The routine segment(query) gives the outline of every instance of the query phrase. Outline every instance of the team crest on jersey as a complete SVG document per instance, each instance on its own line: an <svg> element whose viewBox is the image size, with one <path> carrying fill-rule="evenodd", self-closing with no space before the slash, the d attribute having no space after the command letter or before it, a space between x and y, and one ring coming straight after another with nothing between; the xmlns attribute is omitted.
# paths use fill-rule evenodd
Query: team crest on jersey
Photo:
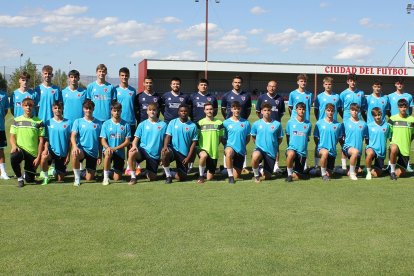
<svg viewBox="0 0 414 276"><path fill-rule="evenodd" d="M333 128L335 131L337 127L335 126Z"/></svg>
<svg viewBox="0 0 414 276"><path fill-rule="evenodd" d="M104 92L107 92L108 89L106 88L104 88Z"/></svg>
<svg viewBox="0 0 414 276"><path fill-rule="evenodd" d="M183 102L184 98L181 97L179 98L180 102Z"/></svg>
<svg viewBox="0 0 414 276"><path fill-rule="evenodd" d="M161 128L161 126L156 127L158 128L159 131Z"/></svg>
<svg viewBox="0 0 414 276"><path fill-rule="evenodd" d="M124 130L124 126L122 126L120 128L122 132Z"/></svg>
<svg viewBox="0 0 414 276"><path fill-rule="evenodd" d="M64 123L63 128L66 129L67 127L66 123L65 125Z"/></svg>
<svg viewBox="0 0 414 276"><path fill-rule="evenodd" d="M360 124L359 128L362 129L362 126Z"/></svg>
<svg viewBox="0 0 414 276"><path fill-rule="evenodd" d="M97 127L97 125L95 123L93 127L94 127L95 130Z"/></svg>
<svg viewBox="0 0 414 276"><path fill-rule="evenodd" d="M211 98L209 97L207 97L207 101L211 101Z"/></svg>
<svg viewBox="0 0 414 276"><path fill-rule="evenodd" d="M245 101L246 97L243 96L241 97L242 101Z"/></svg>
<svg viewBox="0 0 414 276"><path fill-rule="evenodd" d="M29 94L28 96L27 94L26 98L30 98Z"/></svg>
<svg viewBox="0 0 414 276"><path fill-rule="evenodd" d="M307 129L307 126L302 127L305 129Z"/></svg>
<svg viewBox="0 0 414 276"><path fill-rule="evenodd" d="M307 101L309 98L307 95L306 97Z"/></svg>
<svg viewBox="0 0 414 276"><path fill-rule="evenodd" d="M271 126L271 128L273 131L275 127L273 126Z"/></svg>
<svg viewBox="0 0 414 276"><path fill-rule="evenodd" d="M159 99L155 98L154 97L153 102L157 102L158 100Z"/></svg>
<svg viewBox="0 0 414 276"><path fill-rule="evenodd" d="M384 128L381 130L384 132L386 132L386 129Z"/></svg>
<svg viewBox="0 0 414 276"><path fill-rule="evenodd" d="M360 97L360 94L357 94L357 97Z"/></svg>
<svg viewBox="0 0 414 276"><path fill-rule="evenodd" d="M244 124L239 125L243 128L244 126Z"/></svg>
<svg viewBox="0 0 414 276"><path fill-rule="evenodd" d="M78 93L77 96L78 97L82 96Z"/></svg>
<svg viewBox="0 0 414 276"><path fill-rule="evenodd" d="M412 63L413 62L414 64L414 43L412 42L408 42L408 55Z"/></svg>
<svg viewBox="0 0 414 276"><path fill-rule="evenodd" d="M382 101L382 104L384 104L384 101Z"/></svg>
<svg viewBox="0 0 414 276"><path fill-rule="evenodd" d="M132 92L129 92L129 95L132 96Z"/></svg>
<svg viewBox="0 0 414 276"><path fill-rule="evenodd" d="M187 133L189 130L189 128L187 127L185 129Z"/></svg>
<svg viewBox="0 0 414 276"><path fill-rule="evenodd" d="M51 94L54 94L55 92L55 90L51 90Z"/></svg>
<svg viewBox="0 0 414 276"><path fill-rule="evenodd" d="M335 102L336 100L334 97L333 101Z"/></svg>

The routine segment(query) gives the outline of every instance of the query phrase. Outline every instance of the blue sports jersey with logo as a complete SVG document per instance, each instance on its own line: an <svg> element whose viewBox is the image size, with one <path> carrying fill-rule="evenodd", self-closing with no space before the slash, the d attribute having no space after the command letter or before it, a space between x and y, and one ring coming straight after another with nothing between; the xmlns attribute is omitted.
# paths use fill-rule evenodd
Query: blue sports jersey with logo
<svg viewBox="0 0 414 276"><path fill-rule="evenodd" d="M311 134L311 130L312 126L310 122L305 120L303 122L299 122L296 118L292 118L287 122L286 129L286 135L289 136L289 142L287 150L293 150L303 157L307 157L307 150L309 137Z"/></svg>
<svg viewBox="0 0 414 276"><path fill-rule="evenodd" d="M390 105L390 110L391 116L393 116L399 114L398 104L398 100L403 99L407 100L408 104L409 107L413 108L414 106L413 98L411 94L405 92L401 94L397 93L398 92L394 92L390 94L389 93L388 97ZM407 115L411 115L409 110L408 107L406 111Z"/></svg>
<svg viewBox="0 0 414 276"><path fill-rule="evenodd" d="M73 123L77 119L81 118L84 116L83 109L83 104L86 99L86 89L79 87L75 90L71 90L70 87L66 87L62 92L63 104L64 106L63 117L68 119Z"/></svg>
<svg viewBox="0 0 414 276"><path fill-rule="evenodd" d="M62 95L59 87L55 85L53 85L49 87L47 87L42 84L41 84L35 88L35 90L39 98L39 101L37 105L39 107L39 111L38 116L44 122L50 119L54 116L53 113L53 103L57 101L62 102Z"/></svg>
<svg viewBox="0 0 414 276"><path fill-rule="evenodd" d="M9 108L9 100L6 93L2 91L0 91L0 131L4 131L5 129L5 120L6 112Z"/></svg>
<svg viewBox="0 0 414 276"><path fill-rule="evenodd" d="M110 119L111 115L110 108L112 100L116 100L116 92L114 88L111 84L107 82L104 84L100 85L96 82L90 83L87 87L87 97L93 101L95 105L93 116L98 120L102 122L106 121L106 120Z"/></svg>
<svg viewBox="0 0 414 276"><path fill-rule="evenodd" d="M191 94L189 98L189 105L190 103L192 109L191 112L191 118L193 122L198 123L201 119L205 118L204 108L204 104L208 102L212 103L214 109L218 109L218 103L216 97L208 93L204 95L198 92Z"/></svg>
<svg viewBox="0 0 414 276"><path fill-rule="evenodd" d="M355 148L359 151L359 155L363 154L362 153L363 144L363 140L367 138L368 136L368 131L366 122L365 122L361 120L357 121L353 121L352 118L351 118L343 122L345 133L345 142L343 148L347 149L351 147Z"/></svg>
<svg viewBox="0 0 414 276"><path fill-rule="evenodd" d="M122 109L121 118L129 124L132 125L136 125L135 115L134 108L134 103L136 95L136 89L130 86L126 87L128 88L123 88L119 86L118 86L114 89L116 89L116 93L117 101L122 105Z"/></svg>
<svg viewBox="0 0 414 276"><path fill-rule="evenodd" d="M198 140L198 133L197 129L196 124L188 120L187 122L183 122L178 118L171 120L168 126L166 132L166 134L171 136L171 143L174 149L179 152L185 156L187 156L192 142Z"/></svg>
<svg viewBox="0 0 414 276"><path fill-rule="evenodd" d="M225 147L230 147L236 152L242 155L246 155L246 139L249 134L250 136L251 129L249 121L245 119L241 118L237 121L233 121L230 117L223 122L223 126L225 130L224 135L225 140L226 138L226 143Z"/></svg>
<svg viewBox="0 0 414 276"><path fill-rule="evenodd" d="M97 159L99 155L99 137L101 130L101 122L95 118L91 121L89 121L84 118L76 119L72 126L72 132L76 132L76 139L78 147L89 155Z"/></svg>
<svg viewBox="0 0 414 276"><path fill-rule="evenodd" d="M328 94L324 92L322 92L316 97L314 105L314 108L319 110L319 117L316 119L319 120L323 119L326 117L325 112L326 105L329 103L334 105L335 109L334 115L333 116L334 120L337 120L338 110L342 105L339 95L334 93L330 94Z"/></svg>
<svg viewBox="0 0 414 276"><path fill-rule="evenodd" d="M124 142L126 138L130 138L131 136L130 125L126 121L122 120L118 123L114 122L111 118L103 123L101 128L100 137L105 139L109 147L113 148L118 146ZM122 149L117 149L114 153L123 159L125 159L125 148L120 148Z"/></svg>
<svg viewBox="0 0 414 276"><path fill-rule="evenodd" d="M10 98L10 108L14 108L14 117L16 118L24 114L24 112L22 106L22 102L25 98L29 98L33 100L36 107L38 102L38 98L37 94L34 90L30 90L23 92L22 92L18 89L16 89ZM32 115L35 116L36 114L36 108L33 108Z"/></svg>
<svg viewBox="0 0 414 276"><path fill-rule="evenodd" d="M248 119L249 115L250 115L249 110L252 108L251 95L244 91L237 93L232 90L225 93L222 98L221 105L222 108L226 108L226 119L230 118L233 115L231 111L231 105L234 101L238 101L241 105L241 109L240 116L241 118Z"/></svg>
<svg viewBox="0 0 414 276"><path fill-rule="evenodd" d="M52 119L47 120L45 124L46 136L48 140L49 144L49 151L52 151L56 155L60 157L66 157L68 153L69 144L71 133L71 123L68 119L64 119L61 121L56 121L53 117Z"/></svg>
<svg viewBox="0 0 414 276"><path fill-rule="evenodd" d="M279 144L278 140L284 136L282 126L278 121L274 120L271 122L266 122L262 119L254 122L251 128L251 136L254 136L256 138L255 143L257 148L258 148L274 159L276 158L277 153Z"/></svg>
<svg viewBox="0 0 414 276"><path fill-rule="evenodd" d="M350 104L355 103L360 107L358 116L361 121L362 118L361 111L366 111L367 105L365 95L363 91L358 89L357 88L354 92L348 89L347 89L342 92L341 91L340 98L342 103L343 109L343 122L350 118L351 117L350 112Z"/></svg>
<svg viewBox="0 0 414 276"><path fill-rule="evenodd" d="M381 95L380 97L376 97L376 96L372 94L367 97L367 107L368 105L367 112L367 123L373 122L374 120L373 115L372 117L371 111L373 108L378 107L380 108L382 112L382 116L381 118L384 123L386 120L386 114L388 110L390 110L389 100L387 96L385 96Z"/></svg>
<svg viewBox="0 0 414 276"><path fill-rule="evenodd" d="M312 105L312 95L309 91L301 92L296 89L289 94L289 99L288 106L292 108L291 118L296 118L297 115L296 110L296 104L302 102L305 104L306 108L305 116L305 120L310 120L310 109Z"/></svg>
<svg viewBox="0 0 414 276"><path fill-rule="evenodd" d="M140 138L140 144L139 146L143 148L148 154L151 158L156 159L160 159L160 155L164 142L164 138L167 128L167 124L160 120L154 123L147 119L140 123L135 133L136 137Z"/></svg>
<svg viewBox="0 0 414 276"><path fill-rule="evenodd" d="M376 122L372 122L367 125L369 142L366 148L370 148L375 152L377 156L381 158L385 158L386 157L387 145L387 140L391 137L390 130L390 126L387 122L383 122L380 126Z"/></svg>
<svg viewBox="0 0 414 276"><path fill-rule="evenodd" d="M314 137L319 138L319 142L317 147L317 151L323 148L329 151L329 156L336 156L337 154L336 146L339 138L343 137L343 124L336 121L328 122L324 119L321 120L317 121L314 131Z"/></svg>
<svg viewBox="0 0 414 276"><path fill-rule="evenodd" d="M187 96L182 93L175 95L170 91L171 92L166 92L162 97L163 112L164 120L167 124L172 120L176 118L178 118L178 110L180 105L183 104L188 104L188 96Z"/></svg>
<svg viewBox="0 0 414 276"><path fill-rule="evenodd" d="M156 93L152 94L148 94L145 92L141 92L136 96L135 101L135 105L139 110L139 117L137 122L138 124L148 119L147 109L149 104L152 103L157 103L158 105L162 104L161 97ZM158 110L160 110L161 106L158 106Z"/></svg>
<svg viewBox="0 0 414 276"><path fill-rule="evenodd" d="M260 112L261 110L261 105L264 103L268 103L272 106L271 113L271 118L276 121L280 122L283 115L285 111L285 104L282 96L281 96L277 94L273 97L272 97L268 95L270 94L266 93L259 96L256 103L256 112ZM260 114L259 117L262 118L262 115Z"/></svg>

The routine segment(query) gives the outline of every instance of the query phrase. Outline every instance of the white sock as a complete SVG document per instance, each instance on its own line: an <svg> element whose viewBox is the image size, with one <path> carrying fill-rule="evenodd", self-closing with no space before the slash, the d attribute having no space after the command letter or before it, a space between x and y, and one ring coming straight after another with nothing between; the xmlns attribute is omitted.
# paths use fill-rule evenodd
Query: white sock
<svg viewBox="0 0 414 276"><path fill-rule="evenodd" d="M193 164L194 164L192 161L190 164L189 162L188 168L191 169L193 168Z"/></svg>
<svg viewBox="0 0 414 276"><path fill-rule="evenodd" d="M233 177L233 169L231 168L227 168L228 175L229 177Z"/></svg>
<svg viewBox="0 0 414 276"><path fill-rule="evenodd" d="M351 165L350 166L349 173L351 174L355 174L355 166Z"/></svg>
<svg viewBox="0 0 414 276"><path fill-rule="evenodd" d="M257 177L259 176L259 168L252 168L253 170L254 176Z"/></svg>
<svg viewBox="0 0 414 276"><path fill-rule="evenodd" d="M16 180L20 181L24 181L23 177L20 177Z"/></svg>
<svg viewBox="0 0 414 276"><path fill-rule="evenodd" d="M247 166L247 155L244 156L243 168L246 168Z"/></svg>
<svg viewBox="0 0 414 276"><path fill-rule="evenodd" d="M84 164L80 163L79 170L83 170L83 165Z"/></svg>
<svg viewBox="0 0 414 276"><path fill-rule="evenodd" d="M109 171L108 170L104 170L104 179L109 179Z"/></svg>
<svg viewBox="0 0 414 276"><path fill-rule="evenodd" d="M347 164L346 159L341 158L342 169L345 169L343 170L347 169Z"/></svg>
<svg viewBox="0 0 414 276"><path fill-rule="evenodd" d="M136 165L136 169L141 169L140 163L137 163Z"/></svg>
<svg viewBox="0 0 414 276"><path fill-rule="evenodd" d="M75 182L80 182L80 169L73 169Z"/></svg>
<svg viewBox="0 0 414 276"><path fill-rule="evenodd" d="M371 174L371 167L366 167L367 173L367 174Z"/></svg>
<svg viewBox="0 0 414 276"><path fill-rule="evenodd" d="M166 177L171 177L171 174L170 167L167 167L163 166L164 172L165 170Z"/></svg>
<svg viewBox="0 0 414 276"><path fill-rule="evenodd" d="M396 164L390 164L391 173L395 173L395 170Z"/></svg>
<svg viewBox="0 0 414 276"><path fill-rule="evenodd" d="M226 156L223 156L223 165L225 169L227 169L226 162Z"/></svg>
<svg viewBox="0 0 414 276"><path fill-rule="evenodd" d="M0 171L2 175L6 174L5 167L5 163L0 163Z"/></svg>
<svg viewBox="0 0 414 276"><path fill-rule="evenodd" d="M203 176L206 168L206 166L199 166L199 171L200 177Z"/></svg>
<svg viewBox="0 0 414 276"><path fill-rule="evenodd" d="M135 170L131 170L130 176L132 177L130 178L136 178L136 174Z"/></svg>
<svg viewBox="0 0 414 276"><path fill-rule="evenodd" d="M326 168L322 167L321 168L321 175L324 176L326 175Z"/></svg>
<svg viewBox="0 0 414 276"><path fill-rule="evenodd" d="M130 170L130 167L128 163L126 169L126 170Z"/></svg>
<svg viewBox="0 0 414 276"><path fill-rule="evenodd" d="M288 177L289 175L290 177L293 173L293 168L287 168Z"/></svg>
<svg viewBox="0 0 414 276"><path fill-rule="evenodd" d="M306 170L308 166L307 167L307 162L305 162L304 166L304 170Z"/></svg>

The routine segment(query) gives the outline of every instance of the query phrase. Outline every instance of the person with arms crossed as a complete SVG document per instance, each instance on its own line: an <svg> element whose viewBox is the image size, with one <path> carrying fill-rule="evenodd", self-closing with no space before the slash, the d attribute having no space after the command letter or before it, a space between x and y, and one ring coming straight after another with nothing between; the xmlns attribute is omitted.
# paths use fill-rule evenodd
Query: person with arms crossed
<svg viewBox="0 0 414 276"><path fill-rule="evenodd" d="M62 94L60 88L57 86L52 84L53 72L53 67L49 65L45 65L42 69L42 83L35 88L35 92L36 92L39 99L37 104L39 109L38 116L43 122L45 122L50 119L54 116L52 109L53 109L53 104L58 101L62 103Z"/></svg>
<svg viewBox="0 0 414 276"><path fill-rule="evenodd" d="M171 91L164 93L161 99L161 111L164 117L164 121L168 124L170 121L179 117L179 112L178 112L180 104L188 104L188 96L184 95L180 90L181 84L181 79L177 77L172 77L170 85Z"/></svg>
<svg viewBox="0 0 414 276"><path fill-rule="evenodd" d="M306 90L307 80L308 79L306 74L299 74L297 77L297 82L298 88L290 93L289 96L289 101L288 103L289 111L291 118L296 118L296 111L297 110L293 109L296 104L300 102L304 103L306 106L305 120L309 121L310 119L310 111L312 104L312 93Z"/></svg>
<svg viewBox="0 0 414 276"><path fill-rule="evenodd" d="M389 114L390 110L389 100L388 96L384 95L382 95L382 82L379 80L375 80L372 86L373 91L372 94L367 97L367 124L368 124L374 121L374 118L371 112L372 108L379 107L381 110L382 117L382 121L385 122L386 120L386 114Z"/></svg>
<svg viewBox="0 0 414 276"><path fill-rule="evenodd" d="M7 148L7 141L5 127L5 118L8 112L9 106L9 100L6 93L0 90L0 179L6 180L10 179L8 175L7 174L5 166L5 158L4 149Z"/></svg>
<svg viewBox="0 0 414 276"><path fill-rule="evenodd" d="M84 117L82 105L86 99L86 89L79 86L80 74L77 70L71 70L68 74L68 79L69 85L62 91L62 95L64 108L63 112L63 117L69 120L72 125L75 120Z"/></svg>
<svg viewBox="0 0 414 276"><path fill-rule="evenodd" d="M156 103L158 106L157 110L158 110L157 118L160 114L160 110L161 98L153 89L153 77L149 76L145 76L143 84L144 88L144 91L140 92L135 98L134 106L135 108L136 120L138 125L142 122L149 118L147 112L147 107L152 103Z"/></svg>
<svg viewBox="0 0 414 276"><path fill-rule="evenodd" d="M25 71L24 71L20 73L19 78L19 88L15 90L10 98L10 110L12 115L16 118L23 115L24 114L24 110L22 106L22 102L24 99L29 98L33 100L36 107L32 108L32 115L34 116L38 113L36 112L38 99L37 93L33 90L29 89L30 74L29 74Z"/></svg>
<svg viewBox="0 0 414 276"><path fill-rule="evenodd" d="M405 91L405 79L402 77L396 77L394 81L394 83L396 90L395 92L389 94L388 97L390 105L390 112L389 116L393 116L399 114L399 112L398 101L401 99L405 99L408 103L408 107L405 112L409 115L413 114L412 113L412 108L414 107L414 103L413 98L411 94Z"/></svg>
<svg viewBox="0 0 414 276"><path fill-rule="evenodd" d="M193 122L197 124L200 120L205 118L205 104L210 102L213 106L213 116L217 116L218 106L218 102L215 96L208 92L208 80L204 79L200 79L198 82L198 91L190 95L189 99L189 103L191 110L191 115L190 117Z"/></svg>

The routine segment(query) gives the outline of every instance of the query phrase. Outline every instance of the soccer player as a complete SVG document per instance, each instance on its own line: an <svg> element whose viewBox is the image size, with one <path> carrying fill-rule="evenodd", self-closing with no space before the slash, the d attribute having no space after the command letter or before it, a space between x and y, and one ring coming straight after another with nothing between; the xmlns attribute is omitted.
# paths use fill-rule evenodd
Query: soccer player
<svg viewBox="0 0 414 276"><path fill-rule="evenodd" d="M314 140L316 145L317 145L316 149L320 159L321 174L323 181L330 181L330 174L327 170L331 171L334 169L336 154L337 156L336 146L338 142L343 136L343 125L333 119L333 115L335 112L335 108L333 104L327 104L325 108L325 112L326 116L324 119L318 120L315 126L314 133Z"/></svg>
<svg viewBox="0 0 414 276"><path fill-rule="evenodd" d="M411 94L406 92L404 86L405 88L405 79L402 77L397 77L394 82L396 89L396 91L388 95L389 100L390 104L390 114L388 115L393 116L399 114L399 111L398 102L400 99L404 99L408 102L408 106L406 110L407 114L410 115L412 114L412 109L414 106L413 98Z"/></svg>
<svg viewBox="0 0 414 276"><path fill-rule="evenodd" d="M360 120L358 116L359 112L359 106L355 103L350 104L350 111L351 117L343 122L344 129L345 133L345 137L344 144L342 148L342 151L350 160L349 178L352 180L358 180L356 173L356 167L359 163L362 152L363 145L363 139L367 140L368 136L368 132L367 125L364 121Z"/></svg>
<svg viewBox="0 0 414 276"><path fill-rule="evenodd" d="M252 154L252 167L254 175L254 179L256 183L260 182L259 165L263 160L263 173L265 180L269 180L272 174L278 152L279 146L283 138L283 130L280 123L271 117L272 109L272 104L265 102L261 104L261 112L262 118L253 123L250 135L256 146Z"/></svg>
<svg viewBox="0 0 414 276"><path fill-rule="evenodd" d="M240 117L244 119L248 120L251 112L252 103L250 94L242 90L242 86L243 80L241 76L235 76L232 81L232 85L233 89L225 93L222 98L221 105L221 110L222 114L225 119L232 117L232 102L237 101L240 105Z"/></svg>
<svg viewBox="0 0 414 276"><path fill-rule="evenodd" d="M176 180L181 181L185 179L188 169L188 165L193 159L198 138L197 125L189 120L189 106L186 104L181 104L178 109L179 117L170 121L167 128L163 147L161 151L161 157L164 170L166 174L166 184L172 184L172 175L169 166L172 160L176 161L177 172L175 176Z"/></svg>
<svg viewBox="0 0 414 276"><path fill-rule="evenodd" d="M215 96L211 95L208 91L208 80L204 79L200 79L198 82L198 91L190 95L189 99L189 103L191 110L190 118L193 122L197 124L201 119L205 118L205 107L204 107L206 103L212 103L213 107L213 116L217 116L218 106L218 102Z"/></svg>
<svg viewBox="0 0 414 276"><path fill-rule="evenodd" d="M232 116L224 121L223 124L225 130L224 137L225 142L224 150L226 165L227 170L230 184L235 184L235 178L239 178L243 165L246 153L246 146L250 140L250 135L251 129L249 121L241 117L241 105L238 101L234 101L231 105L231 112Z"/></svg>
<svg viewBox="0 0 414 276"><path fill-rule="evenodd" d="M21 103L21 107L24 111L24 114L15 118L12 123L10 128L10 132L11 156L10 154L11 165L16 176L17 177L18 187L24 187L25 183L21 173L20 163L24 160L25 179L27 183L31 183L35 181L36 169L40 163L42 150L44 145L45 130L42 121L37 117L33 116L33 111L35 107L35 102L30 98L25 98Z"/></svg>
<svg viewBox="0 0 414 276"><path fill-rule="evenodd" d="M167 128L167 124L158 118L159 111L157 102L148 103L146 110L148 118L140 123L135 133L135 137L132 143L132 146L129 152L128 162L131 169L131 177L129 185L135 185L137 182L136 178L135 165L137 161L139 163L145 160L146 164L147 178L151 181L156 179L158 166L160 162L161 150L164 143L164 138Z"/></svg>
<svg viewBox="0 0 414 276"><path fill-rule="evenodd" d="M91 180L95 177L96 166L101 163L102 152L100 143L98 142L101 129L101 125L100 121L93 117L94 108L95 106L94 102L87 98L83 104L83 109L84 117L76 120L75 121L72 126L71 140L72 150L72 163L74 174L74 186L80 186L80 180L81 176L80 167L80 163L86 158L86 180Z"/></svg>
<svg viewBox="0 0 414 276"><path fill-rule="evenodd" d="M10 110L12 115L16 118L24 114L24 110L22 106L22 101L27 98L33 99L35 106L37 106L38 97L36 92L33 90L29 89L30 74L24 71L20 73L19 78L19 88L15 90L10 98ZM32 108L32 115L35 116L36 114L36 108Z"/></svg>
<svg viewBox="0 0 414 276"><path fill-rule="evenodd" d="M161 104L161 111L164 117L164 121L168 124L170 121L180 116L178 111L181 104L188 104L188 96L184 95L180 90L181 83L181 79L177 77L172 77L170 87L171 87L171 91L164 93L162 97Z"/></svg>
<svg viewBox="0 0 414 276"><path fill-rule="evenodd" d="M298 180L302 178L305 167L307 155L307 149L312 126L309 121L305 120L306 106L304 103L300 102L295 105L296 111L296 117L291 119L287 122L286 129L287 149L286 154L287 178L284 180L287 182L291 182L294 180Z"/></svg>
<svg viewBox="0 0 414 276"><path fill-rule="evenodd" d="M87 87L87 98L93 100L95 107L94 112L94 116L101 124L107 120L111 118L111 104L113 100L116 100L116 91L112 85L106 81L107 67L103 64L99 64L96 69L97 81L90 83Z"/></svg>
<svg viewBox="0 0 414 276"><path fill-rule="evenodd" d="M131 133L135 133L136 128L136 124L134 108L134 104L136 96L136 89L130 86L129 87L129 82L130 72L128 68L122 67L119 71L119 77L120 81L119 85L115 87L116 91L116 95L117 101L122 105L122 110L121 119L128 123L130 126ZM112 111L113 106L111 106Z"/></svg>
<svg viewBox="0 0 414 276"><path fill-rule="evenodd" d="M365 161L367 173L366 179L371 181L372 177L377 177L382 174L382 170L384 166L384 160L386 156L387 141L390 137L390 125L383 120L382 111L380 107L374 107L371 111L371 115L375 120L367 124L368 130L368 135L369 141L366 147L366 151L365 152L366 156ZM372 168L372 161L375 159L374 168Z"/></svg>
<svg viewBox="0 0 414 276"><path fill-rule="evenodd" d="M312 93L306 90L307 80L308 79L306 74L299 74L297 77L297 82L298 88L290 93L289 96L289 103L288 101L289 112L291 116L291 118L296 118L296 110L292 108L298 103L301 102L305 104L306 106L305 120L309 121L310 119L310 111L312 104Z"/></svg>
<svg viewBox="0 0 414 276"><path fill-rule="evenodd" d="M389 160L390 158L390 176L391 180L395 180L404 174L408 165L411 142L414 137L414 117L408 115L407 112L408 105L408 101L402 98L398 100L399 114L391 116L389 119L390 128L391 132L390 153ZM396 169L396 164L400 166Z"/></svg>
<svg viewBox="0 0 414 276"><path fill-rule="evenodd" d="M6 180L10 179L8 175L7 174L5 167L5 157L4 150L7 146L7 141L5 129L5 118L8 112L9 106L9 101L6 93L2 91L0 91L0 179Z"/></svg>
<svg viewBox="0 0 414 276"><path fill-rule="evenodd" d="M135 98L135 100L134 105L136 109L135 110L137 124L138 124L148 119L147 108L151 103L155 103L159 105L163 102L161 102L161 98L153 89L153 78L150 76L146 76L143 83L144 87L144 91L140 92ZM160 110L157 107L158 113L157 117L159 117Z"/></svg>
<svg viewBox="0 0 414 276"><path fill-rule="evenodd" d="M62 95L64 108L63 112L63 117L69 120L72 125L75 120L84 117L83 110L83 106L82 108L83 103L86 99L86 89L79 86L80 74L77 70L71 70L68 74L69 85L62 91Z"/></svg>
<svg viewBox="0 0 414 276"><path fill-rule="evenodd" d="M367 124L368 124L374 121L374 119L372 113L370 112L373 108L378 107L381 109L382 119L383 122L387 121L385 115L388 114L390 109L389 100L388 96L384 95L382 95L382 82L379 80L375 80L372 87L373 91L373 93L367 97Z"/></svg>
<svg viewBox="0 0 414 276"><path fill-rule="evenodd" d="M119 102L113 101L111 105L111 118L103 123L100 133L101 142L104 156L104 176L102 184L106 186L110 184L109 175L111 164L113 162L114 173L113 176L113 180L118 181L121 179L125 161L125 149L130 143L131 132L130 125L125 120L121 119L123 110L122 106Z"/></svg>
<svg viewBox="0 0 414 276"><path fill-rule="evenodd" d="M57 86L52 84L53 72L53 67L49 65L45 65L42 69L42 83L35 88L35 92L36 92L39 99L37 104L39 109L38 116L43 122L45 122L50 119L54 116L53 111L52 112L54 102L58 101L62 102L62 94L60 88Z"/></svg>
<svg viewBox="0 0 414 276"><path fill-rule="evenodd" d="M57 180L62 182L66 172L66 166L70 160L70 146L71 126L71 122L67 119L63 117L63 106L62 102L56 101L52 106L54 116L45 122L45 129L46 133L44 149L42 153L41 165L43 180L42 185L47 185L49 182L48 169L53 159L55 163L55 169L57 173Z"/></svg>
<svg viewBox="0 0 414 276"><path fill-rule="evenodd" d="M205 118L201 119L198 123L199 131L199 138L197 152L198 150L199 162L199 176L198 183L204 183L206 179L205 174L205 170L207 170L207 180L212 180L214 176L216 170L218 157L219 157L219 144L222 140L224 134L224 130L222 121L214 118L214 106L211 102L204 103L204 108Z"/></svg>

